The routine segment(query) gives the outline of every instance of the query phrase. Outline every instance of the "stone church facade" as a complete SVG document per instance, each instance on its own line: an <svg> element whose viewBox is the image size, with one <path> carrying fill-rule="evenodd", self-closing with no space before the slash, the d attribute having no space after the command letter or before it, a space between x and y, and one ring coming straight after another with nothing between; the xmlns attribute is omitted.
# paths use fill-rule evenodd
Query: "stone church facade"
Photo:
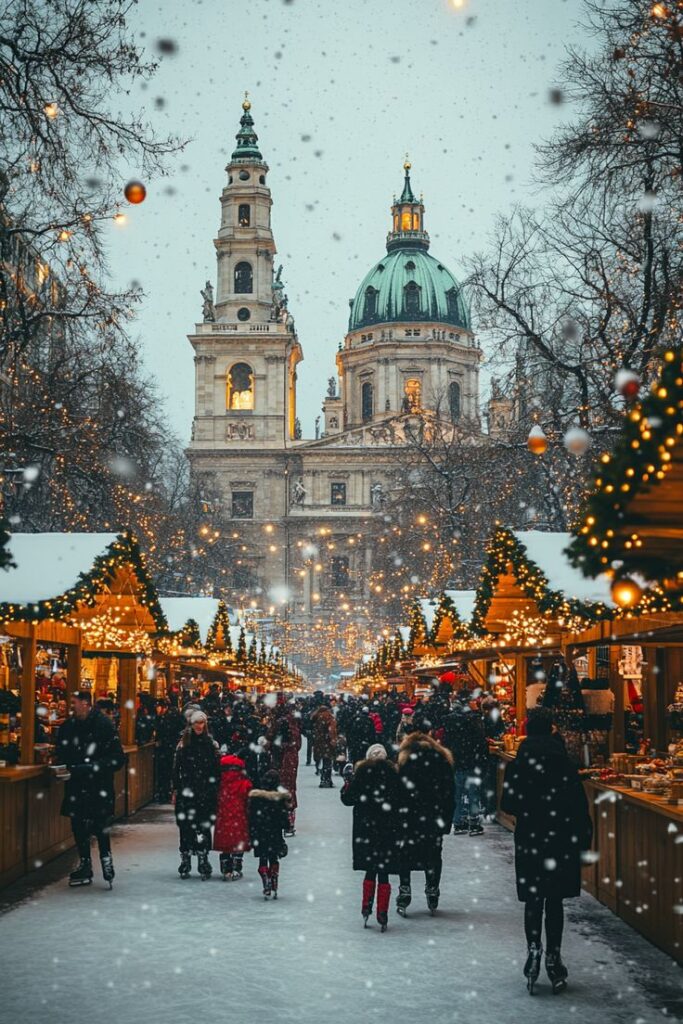
<svg viewBox="0 0 683 1024"><path fill-rule="evenodd" d="M430 254L422 199L414 196L407 161L402 195L393 202L385 255L370 269L350 303L349 328L336 355L336 376L329 378L322 408L322 429L316 439L301 439L296 408L297 366L304 356L280 277L270 220L272 202L267 166L260 151L248 100L244 101L236 148L226 168L229 177L221 196L221 224L216 238L217 288L206 282L203 320L189 337L195 353L195 415L188 453L194 475L210 474L219 485L227 534L240 539L246 552L235 567L234 598L247 592L263 607L287 604L292 615L304 617L367 604L372 557L373 518L382 513L396 468L396 452L405 442L405 423L418 411L429 410L480 435L478 399L480 355L461 288L448 269Z"/></svg>

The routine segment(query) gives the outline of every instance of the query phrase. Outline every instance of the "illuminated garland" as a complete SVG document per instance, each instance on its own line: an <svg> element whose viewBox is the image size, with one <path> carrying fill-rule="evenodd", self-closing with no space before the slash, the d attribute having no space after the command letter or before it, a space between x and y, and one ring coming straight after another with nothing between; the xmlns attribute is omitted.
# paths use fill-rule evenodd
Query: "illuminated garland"
<svg viewBox="0 0 683 1024"><path fill-rule="evenodd" d="M472 632L476 635L483 635L486 631L485 623L499 578L511 569L516 582L525 595L536 603L540 612L551 616L562 624L574 617L578 617L585 622L595 622L612 616L612 610L600 602L588 605L576 599L567 599L562 592L551 590L546 576L528 556L524 547L509 529L499 527L494 533L489 545L486 559L480 575L471 625Z"/></svg>
<svg viewBox="0 0 683 1024"><path fill-rule="evenodd" d="M132 567L141 592L136 596L140 604L148 608L159 633L168 633L168 625L159 601L156 589L147 569L145 558L136 539L130 532L126 531L117 537L102 555L97 556L90 571L80 574L74 587L62 594L35 604L24 604L0 603L0 621L21 621L66 620L78 611L79 604L94 608L96 597L106 589L113 580L118 569L128 566Z"/></svg>
<svg viewBox="0 0 683 1024"><path fill-rule="evenodd" d="M665 561L650 554L646 539L639 535L640 523L628 513L629 504L637 494L649 492L665 479L674 463L674 449L680 444L683 433L683 346L664 351L659 377L648 395L624 417L620 436L612 454L604 453L600 458L600 467L595 480L595 489L588 500L578 534L566 550L570 561L588 576L596 576L616 561L624 563L624 568L642 572L647 578L661 583L679 575L674 587L683 589L683 549L678 542L670 544L670 554ZM634 527L622 533L614 528ZM683 605L683 593L676 600Z"/></svg>
<svg viewBox="0 0 683 1024"><path fill-rule="evenodd" d="M207 633L206 648L211 651L216 651L220 649L231 655L233 654L232 642L230 632L230 622L228 610L224 601L220 599L215 616ZM218 648L218 642L219 630L223 631L222 632L224 648Z"/></svg>
<svg viewBox="0 0 683 1024"><path fill-rule="evenodd" d="M453 632L451 640L456 643L460 641L466 642L472 638L472 631L469 623L463 621L452 600L448 594L442 593L428 638L431 645L436 646L439 630L444 620L450 621Z"/></svg>
<svg viewBox="0 0 683 1024"><path fill-rule="evenodd" d="M83 646L84 650L108 652L120 651L141 654L151 654L153 645L149 634L140 627L132 628L121 626L122 616L117 614L110 608L106 608L104 612L84 621L73 619L70 624L82 628Z"/></svg>

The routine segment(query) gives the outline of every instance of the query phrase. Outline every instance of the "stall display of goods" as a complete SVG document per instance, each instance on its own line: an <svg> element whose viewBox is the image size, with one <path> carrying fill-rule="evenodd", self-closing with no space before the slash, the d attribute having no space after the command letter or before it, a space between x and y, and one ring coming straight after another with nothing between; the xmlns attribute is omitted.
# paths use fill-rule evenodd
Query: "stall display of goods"
<svg viewBox="0 0 683 1024"><path fill-rule="evenodd" d="M669 723L671 729L677 732L683 732L683 682L679 682L673 701L667 708L667 715Z"/></svg>

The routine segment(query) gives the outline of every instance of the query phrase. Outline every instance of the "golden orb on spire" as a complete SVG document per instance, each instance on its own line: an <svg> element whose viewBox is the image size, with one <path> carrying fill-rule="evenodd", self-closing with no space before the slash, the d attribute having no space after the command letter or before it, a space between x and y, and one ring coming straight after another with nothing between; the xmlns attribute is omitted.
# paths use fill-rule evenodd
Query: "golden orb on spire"
<svg viewBox="0 0 683 1024"><path fill-rule="evenodd" d="M251 109L251 103L248 98L249 94L248 91L245 91L244 98L242 105L243 110L246 112Z"/></svg>
<svg viewBox="0 0 683 1024"><path fill-rule="evenodd" d="M405 171L408 172L411 168L411 163L408 156L408 153L406 153L404 164L403 166Z"/></svg>

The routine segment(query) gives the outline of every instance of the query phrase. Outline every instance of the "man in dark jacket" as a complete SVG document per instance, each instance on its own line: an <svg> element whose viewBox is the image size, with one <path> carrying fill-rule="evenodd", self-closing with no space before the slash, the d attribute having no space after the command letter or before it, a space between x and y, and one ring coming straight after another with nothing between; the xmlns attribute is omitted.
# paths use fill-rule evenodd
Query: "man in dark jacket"
<svg viewBox="0 0 683 1024"><path fill-rule="evenodd" d="M90 839L93 834L98 842L103 877L111 886L114 876L108 825L114 810L114 772L123 767L124 755L119 738L110 719L99 711L92 708L92 697L89 691L78 691L72 695L72 716L63 723L58 732L55 756L57 763L66 765L71 777L66 782L61 814L71 818L72 829L80 858L79 867L71 873L69 884L75 886L91 884L93 875L90 851Z"/></svg>
<svg viewBox="0 0 683 1024"><path fill-rule="evenodd" d="M428 734L414 730L406 735L400 746L398 757L398 769L404 788L404 800L401 812L404 832L399 879L400 883L396 909L403 917L411 899L411 870L423 870L425 874L427 904L431 914L437 910L440 893L439 889L442 867L442 836L450 831L454 802L454 784L453 761L450 752Z"/></svg>
<svg viewBox="0 0 683 1024"><path fill-rule="evenodd" d="M444 725L444 744L452 753L455 766L455 805L453 819L453 833L459 834L479 835L484 831L481 822L481 789L488 758L488 745L485 738L481 718L469 706L464 699L459 699ZM467 811L464 805L467 798Z"/></svg>
<svg viewBox="0 0 683 1024"><path fill-rule="evenodd" d="M156 748L156 794L159 802L166 802L170 800L172 784L172 770L175 751L186 723L184 718L173 702L161 698L157 703Z"/></svg>

